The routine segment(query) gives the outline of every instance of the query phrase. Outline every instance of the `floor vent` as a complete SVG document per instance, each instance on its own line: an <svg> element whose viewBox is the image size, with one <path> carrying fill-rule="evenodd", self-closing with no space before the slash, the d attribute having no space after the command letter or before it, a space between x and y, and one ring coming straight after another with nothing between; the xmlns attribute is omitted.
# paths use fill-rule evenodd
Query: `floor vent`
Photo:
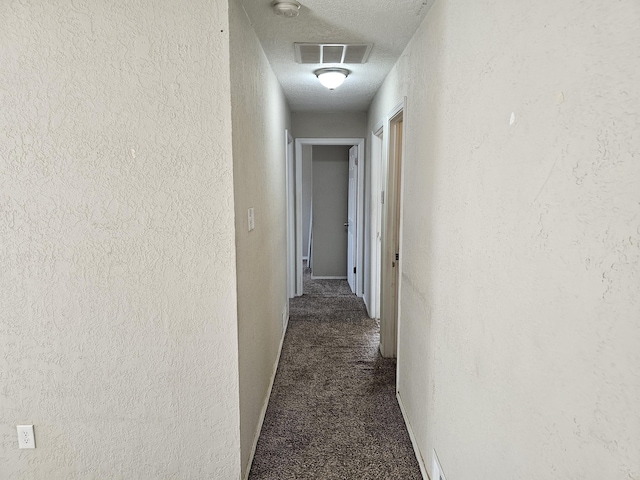
<svg viewBox="0 0 640 480"><path fill-rule="evenodd" d="M328 44L306 43L295 43L295 58L297 63L304 64L361 64L366 63L373 45L371 44Z"/></svg>

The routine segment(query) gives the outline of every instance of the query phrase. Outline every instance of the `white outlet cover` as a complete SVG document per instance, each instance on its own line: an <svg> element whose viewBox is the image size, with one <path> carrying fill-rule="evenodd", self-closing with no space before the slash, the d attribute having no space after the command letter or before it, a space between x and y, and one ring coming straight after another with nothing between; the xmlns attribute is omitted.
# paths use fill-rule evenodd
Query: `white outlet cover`
<svg viewBox="0 0 640 480"><path fill-rule="evenodd" d="M446 477L444 475L443 471L436 453L434 449L433 451L433 455L432 472L431 480L446 480Z"/></svg>
<svg viewBox="0 0 640 480"><path fill-rule="evenodd" d="M33 425L18 425L17 428L19 449L35 449L35 443L34 430Z"/></svg>
<svg viewBox="0 0 640 480"><path fill-rule="evenodd" d="M255 220L254 207L252 207L248 209L248 230L250 231L254 230L255 226Z"/></svg>

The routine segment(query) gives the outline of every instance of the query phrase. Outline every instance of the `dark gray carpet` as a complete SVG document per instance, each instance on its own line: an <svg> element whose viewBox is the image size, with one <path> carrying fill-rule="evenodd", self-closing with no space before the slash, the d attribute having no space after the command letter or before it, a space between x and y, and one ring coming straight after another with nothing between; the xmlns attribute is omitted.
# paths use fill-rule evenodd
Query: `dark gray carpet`
<svg viewBox="0 0 640 480"><path fill-rule="evenodd" d="M306 295L342 296L350 296L354 295L351 291L347 282L343 280L333 280L311 279L309 269L305 269L303 281L303 293Z"/></svg>
<svg viewBox="0 0 640 480"><path fill-rule="evenodd" d="M409 480L422 478L395 395L395 360L381 358L378 352L379 327L375 321L368 318L363 302L349 291L346 281L334 280L310 281L307 271L304 288L305 295L291 300L289 326L285 338L280 362L249 478L253 480L324 479L396 479Z"/></svg>

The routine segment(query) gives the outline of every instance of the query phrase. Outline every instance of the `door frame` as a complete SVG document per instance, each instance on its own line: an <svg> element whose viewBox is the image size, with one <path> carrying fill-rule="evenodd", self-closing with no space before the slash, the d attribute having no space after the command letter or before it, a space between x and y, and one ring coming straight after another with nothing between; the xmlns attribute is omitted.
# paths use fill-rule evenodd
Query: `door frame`
<svg viewBox="0 0 640 480"><path fill-rule="evenodd" d="M286 159L285 163L286 167L285 176L286 181L287 203L287 275L287 286L288 298L293 298L295 295L295 257L294 253L295 237L295 206L293 200L294 199L295 179L293 138L288 129L285 129L285 155Z"/></svg>
<svg viewBox="0 0 640 480"><path fill-rule="evenodd" d="M367 214L369 225L368 253L369 271L369 290L364 297L370 318L380 319L380 314L381 248L379 244L381 240L382 220L382 193L384 189L382 185L383 177L383 164L386 160L386 138L384 121L379 121L371 131L370 162L368 176L368 191L369 208Z"/></svg>
<svg viewBox="0 0 640 480"><path fill-rule="evenodd" d="M358 167L361 162L358 156L358 150L356 145L349 148L349 157L348 161L349 169L348 178L349 186L348 190L347 213L347 280L352 291L356 292L356 279L357 275L356 271L352 270L357 259L357 237L359 230L357 222L357 209L360 202L358 202L358 190L357 185L359 178L358 171ZM354 168L352 170L352 152L354 152L355 158ZM352 177L354 180L353 192L352 193L351 182ZM352 219L354 224L352 226Z"/></svg>
<svg viewBox="0 0 640 480"><path fill-rule="evenodd" d="M404 165L406 158L406 108L407 100L405 96L386 116L382 130L383 140L383 159L381 167L381 180L380 184L386 197L381 209L382 226L381 230L382 244L380 255L381 268L380 287L380 351L383 357L398 357L398 335L401 319L402 250L403 215ZM392 275L396 275L396 282L392 290L386 292L383 286L389 284ZM396 264L394 273L390 263L391 257L399 253L399 260ZM404 123L400 139L396 138L396 125L400 122ZM395 237L397 242L397 252L391 252L389 241ZM390 181L394 181L396 190L393 196L388 194ZM389 211L394 209L393 218L388 218ZM385 300L391 306L390 310L384 307ZM389 178L390 170L393 174L393 178ZM389 224L395 231L389 231ZM390 302L395 294L395 301ZM401 143L398 150L398 139Z"/></svg>
<svg viewBox="0 0 640 480"><path fill-rule="evenodd" d="M302 228L302 146L307 145L356 145L358 149L358 162L357 203L356 276L355 280L356 288L356 295L360 297L363 295L363 263L364 239L363 235L364 225L364 157L365 138L295 138L295 187L292 199L295 207L295 297L303 294Z"/></svg>

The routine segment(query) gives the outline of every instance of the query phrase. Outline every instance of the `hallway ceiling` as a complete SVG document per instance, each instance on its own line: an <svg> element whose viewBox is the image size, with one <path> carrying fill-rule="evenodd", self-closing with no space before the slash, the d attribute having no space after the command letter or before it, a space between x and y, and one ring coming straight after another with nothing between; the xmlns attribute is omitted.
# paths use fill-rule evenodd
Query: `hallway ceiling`
<svg viewBox="0 0 640 480"><path fill-rule="evenodd" d="M273 0L240 0L261 43L267 57L284 91L292 111L367 111L376 92L421 22L434 0L299 0L302 5L298 17L288 18L274 14L271 5ZM328 65L298 64L295 59L294 42L317 43L373 43L373 48L366 64L343 64L351 73L342 86L332 92L321 86L313 72L317 69Z"/></svg>

